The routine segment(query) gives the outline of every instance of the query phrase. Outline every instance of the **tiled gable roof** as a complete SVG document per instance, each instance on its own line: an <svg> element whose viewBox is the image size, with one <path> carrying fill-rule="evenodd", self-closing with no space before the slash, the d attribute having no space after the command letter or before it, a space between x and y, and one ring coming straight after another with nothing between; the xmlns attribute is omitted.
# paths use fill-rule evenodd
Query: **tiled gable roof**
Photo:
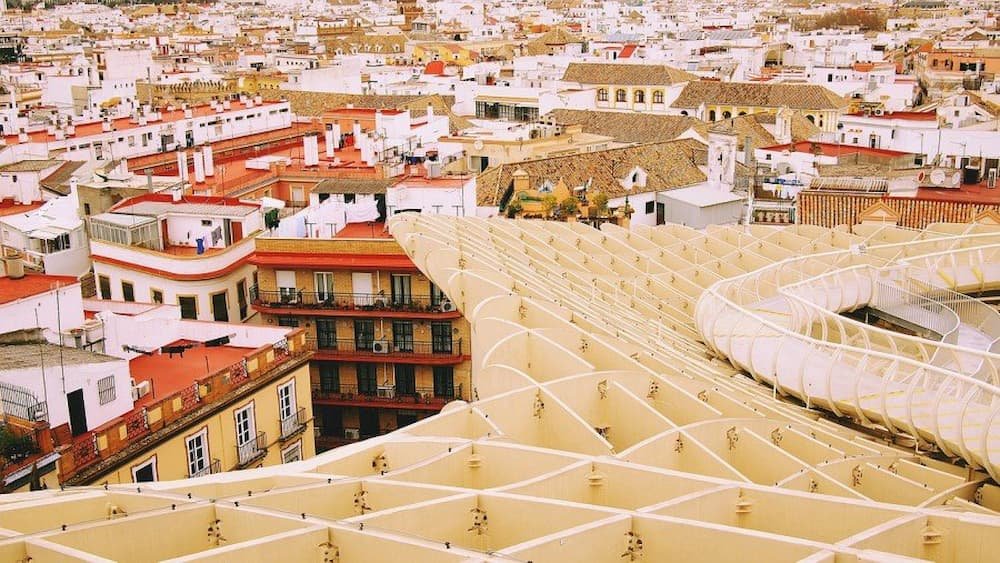
<svg viewBox="0 0 1000 563"><path fill-rule="evenodd" d="M562 125L582 125L583 132L614 137L617 141L627 143L647 143L673 140L689 129L698 127L703 123L696 118L684 116L642 114L631 112L616 112L581 110L557 109L548 113L545 118Z"/></svg>
<svg viewBox="0 0 1000 563"><path fill-rule="evenodd" d="M565 81L586 84L639 85L668 85L697 80L698 77L690 73L665 65L630 64L610 63L570 63L562 78Z"/></svg>
<svg viewBox="0 0 1000 563"><path fill-rule="evenodd" d="M589 179L593 187L604 191L610 198L623 197L626 192L618 181L634 168L640 167L647 172L647 182L644 188L636 187L632 193L638 193L676 189L704 182L706 177L697 164L704 160L707 149L705 145L691 138L666 142L652 143L623 148L506 164L487 169L477 177L477 203L481 206L498 206L507 197L512 185L514 172L520 169L528 174L531 188L538 189L546 180L556 184L561 180L570 188L584 185Z"/></svg>
<svg viewBox="0 0 1000 563"><path fill-rule="evenodd" d="M685 85L677 99L670 106L676 108L698 108L702 103L721 105L800 109L807 110L842 109L848 106L847 101L823 86L808 84L776 84L740 82L695 81Z"/></svg>

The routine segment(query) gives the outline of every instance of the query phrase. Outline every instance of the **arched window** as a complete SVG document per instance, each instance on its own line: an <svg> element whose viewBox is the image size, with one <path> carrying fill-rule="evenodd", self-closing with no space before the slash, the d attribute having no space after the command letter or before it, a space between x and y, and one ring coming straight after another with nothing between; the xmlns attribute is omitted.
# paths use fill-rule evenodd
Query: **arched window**
<svg viewBox="0 0 1000 563"><path fill-rule="evenodd" d="M663 91L659 90L654 90L652 94L652 103L657 104L661 104L664 102Z"/></svg>
<svg viewBox="0 0 1000 563"><path fill-rule="evenodd" d="M637 103L645 103L645 92L642 90L636 90L634 93L634 102Z"/></svg>
<svg viewBox="0 0 1000 563"><path fill-rule="evenodd" d="M598 89L597 96L598 101L604 102L608 101L608 90L604 88Z"/></svg>
<svg viewBox="0 0 1000 563"><path fill-rule="evenodd" d="M708 116L709 114L709 121L714 122L716 119L716 111L714 110L710 110Z"/></svg>
<svg viewBox="0 0 1000 563"><path fill-rule="evenodd" d="M812 115L806 115L806 119L811 123L815 124L815 117Z"/></svg>
<svg viewBox="0 0 1000 563"><path fill-rule="evenodd" d="M683 110L679 113L683 116L687 116L689 115L687 111L688 110Z"/></svg>
<svg viewBox="0 0 1000 563"><path fill-rule="evenodd" d="M627 95L626 90L622 89L618 89L617 91L616 89L616 102L627 102Z"/></svg>
<svg viewBox="0 0 1000 563"><path fill-rule="evenodd" d="M732 116L731 112L727 111L724 111L722 115L723 119L730 119Z"/></svg>
<svg viewBox="0 0 1000 563"><path fill-rule="evenodd" d="M744 111L740 111L738 115L740 116L744 116L748 114Z"/></svg>

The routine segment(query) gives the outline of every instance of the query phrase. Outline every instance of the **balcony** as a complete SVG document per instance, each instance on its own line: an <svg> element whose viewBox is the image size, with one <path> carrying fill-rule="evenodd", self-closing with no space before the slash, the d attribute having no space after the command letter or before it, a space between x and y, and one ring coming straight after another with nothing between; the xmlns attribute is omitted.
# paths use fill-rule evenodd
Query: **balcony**
<svg viewBox="0 0 1000 563"><path fill-rule="evenodd" d="M293 437L304 431L307 421L305 408L299 408L298 410L280 420L281 435L280 439L284 441Z"/></svg>
<svg viewBox="0 0 1000 563"><path fill-rule="evenodd" d="M267 453L267 441L265 432L259 432L256 437L251 439L246 443L237 445L237 466L233 469L242 469L264 458Z"/></svg>
<svg viewBox="0 0 1000 563"><path fill-rule="evenodd" d="M338 339L307 337L306 341L308 349L315 351L314 358L318 360L333 360L380 363L403 363L423 365L454 365L470 358L463 354L463 339L451 340L417 341L394 342L389 340L379 339L370 340Z"/></svg>
<svg viewBox="0 0 1000 563"><path fill-rule="evenodd" d="M448 298L434 298L430 295L412 295L402 298L373 293L338 293L298 291L294 292L280 291L261 291L255 286L250 289L254 308L264 313L279 314L307 314L315 316L372 317L418 319L458 318L462 315Z"/></svg>
<svg viewBox="0 0 1000 563"><path fill-rule="evenodd" d="M217 459L213 459L210 463L200 470L193 473L189 474L188 478L193 478L205 476L222 472L221 471L221 462Z"/></svg>
<svg viewBox="0 0 1000 563"><path fill-rule="evenodd" d="M448 402L461 397L461 385L456 388L457 393L448 395L436 394L433 388L421 387L402 389L395 385L383 386L359 386L355 384L342 384L332 389L324 389L319 386L313 385L312 392L314 403L333 406L343 406L438 411Z"/></svg>

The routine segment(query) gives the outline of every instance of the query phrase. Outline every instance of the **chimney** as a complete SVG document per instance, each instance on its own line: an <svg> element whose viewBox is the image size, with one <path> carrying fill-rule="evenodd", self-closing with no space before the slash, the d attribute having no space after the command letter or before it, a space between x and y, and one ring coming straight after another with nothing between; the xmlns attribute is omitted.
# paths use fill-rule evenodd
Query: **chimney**
<svg viewBox="0 0 1000 563"><path fill-rule="evenodd" d="M69 181L69 196L74 197L72 198L77 198L78 190L78 179L72 176Z"/></svg>
<svg viewBox="0 0 1000 563"><path fill-rule="evenodd" d="M24 143L29 142L30 139L28 134L27 133L24 129L19 130L18 138L18 142L20 143Z"/></svg>
<svg viewBox="0 0 1000 563"><path fill-rule="evenodd" d="M102 132L110 132L111 130L111 124L109 120L105 118L102 122Z"/></svg>
<svg viewBox="0 0 1000 563"><path fill-rule="evenodd" d="M520 168L519 168L512 173L514 195L515 194L527 191L530 187L530 178L527 172Z"/></svg>
<svg viewBox="0 0 1000 563"><path fill-rule="evenodd" d="M67 136L71 136L75 135L75 126L76 125L70 124L66 126L66 134Z"/></svg>
<svg viewBox="0 0 1000 563"><path fill-rule="evenodd" d="M735 186L736 155L737 149L737 136L710 131L708 135L708 182L709 186L720 191L731 192Z"/></svg>
<svg viewBox="0 0 1000 563"><path fill-rule="evenodd" d="M316 166L319 164L318 141L318 135L314 133L310 133L303 137L304 162L305 166Z"/></svg>
<svg viewBox="0 0 1000 563"><path fill-rule="evenodd" d="M172 201L176 203L181 201L183 196L183 186L177 186L172 191ZM164 245L166 242L164 240Z"/></svg>
<svg viewBox="0 0 1000 563"><path fill-rule="evenodd" d="M357 144L361 136L362 131L361 126L359 120L354 120L352 130L353 135L355 144Z"/></svg>
<svg viewBox="0 0 1000 563"><path fill-rule="evenodd" d="M194 171L195 183L200 184L205 182L205 173L204 164L202 156L202 151L196 150L194 153Z"/></svg>
<svg viewBox="0 0 1000 563"><path fill-rule="evenodd" d="M119 167L119 173L123 176L127 176L129 173L128 166L128 162L127 158L120 158Z"/></svg>
<svg viewBox="0 0 1000 563"><path fill-rule="evenodd" d="M193 118L193 110L189 108L185 108L184 111L184 117L188 119Z"/></svg>
<svg viewBox="0 0 1000 563"><path fill-rule="evenodd" d="M19 250L9 247L3 247L3 259L5 272L6 276L13 280L24 278L24 264L22 260L22 254Z"/></svg>
<svg viewBox="0 0 1000 563"><path fill-rule="evenodd" d="M207 144L202 147L202 151L205 173L206 177L214 177L214 163L213 150L211 145Z"/></svg>
<svg viewBox="0 0 1000 563"><path fill-rule="evenodd" d="M222 106L224 110L228 110L231 109L231 101L227 99L225 101L224 99Z"/></svg>
<svg viewBox="0 0 1000 563"><path fill-rule="evenodd" d="M334 136L334 132L332 128L332 125L328 125L325 130L324 135L325 133L325 153L328 160L334 158L335 145Z"/></svg>
<svg viewBox="0 0 1000 563"><path fill-rule="evenodd" d="M186 151L182 150L178 150L177 155L177 163L180 180L183 182L188 180L188 174L187 155Z"/></svg>
<svg viewBox="0 0 1000 563"><path fill-rule="evenodd" d="M791 125L792 113L785 108L779 109L775 117L775 128L774 135L776 143L781 145L792 143Z"/></svg>
<svg viewBox="0 0 1000 563"><path fill-rule="evenodd" d="M428 104L426 114L428 122L429 122L433 119L434 115L434 109L432 104Z"/></svg>
<svg viewBox="0 0 1000 563"><path fill-rule="evenodd" d="M256 95L254 98L254 100L255 104L260 105L263 103L263 99L261 95Z"/></svg>

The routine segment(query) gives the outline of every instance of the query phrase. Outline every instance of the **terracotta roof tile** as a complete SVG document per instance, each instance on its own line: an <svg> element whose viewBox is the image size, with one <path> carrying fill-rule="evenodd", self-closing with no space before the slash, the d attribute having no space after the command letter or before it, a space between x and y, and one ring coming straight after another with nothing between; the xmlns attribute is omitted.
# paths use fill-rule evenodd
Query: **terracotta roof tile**
<svg viewBox="0 0 1000 563"><path fill-rule="evenodd" d="M849 105L846 100L823 86L808 84L778 84L742 82L695 81L686 84L677 99L672 103L670 107L690 109L699 107L701 103L723 105L778 108L783 107L806 110L843 109Z"/></svg>
<svg viewBox="0 0 1000 563"><path fill-rule="evenodd" d="M590 180L593 186L604 191L611 198L625 196L625 191L618 181L636 166L640 167L647 172L647 185L642 188L636 187L632 193L670 190L704 182L706 178L698 167L698 163L705 160L706 146L696 140L682 139L672 141L639 145L630 147L507 164L489 168L477 177L477 203L481 206L499 206L511 191L513 173L520 169L528 174L531 187L536 189L547 180L556 183L561 180L569 187L581 186Z"/></svg>
<svg viewBox="0 0 1000 563"><path fill-rule="evenodd" d="M630 64L612 63L570 63L562 78L564 81L588 84L639 85L670 85L697 80L697 76L681 70L665 65Z"/></svg>

